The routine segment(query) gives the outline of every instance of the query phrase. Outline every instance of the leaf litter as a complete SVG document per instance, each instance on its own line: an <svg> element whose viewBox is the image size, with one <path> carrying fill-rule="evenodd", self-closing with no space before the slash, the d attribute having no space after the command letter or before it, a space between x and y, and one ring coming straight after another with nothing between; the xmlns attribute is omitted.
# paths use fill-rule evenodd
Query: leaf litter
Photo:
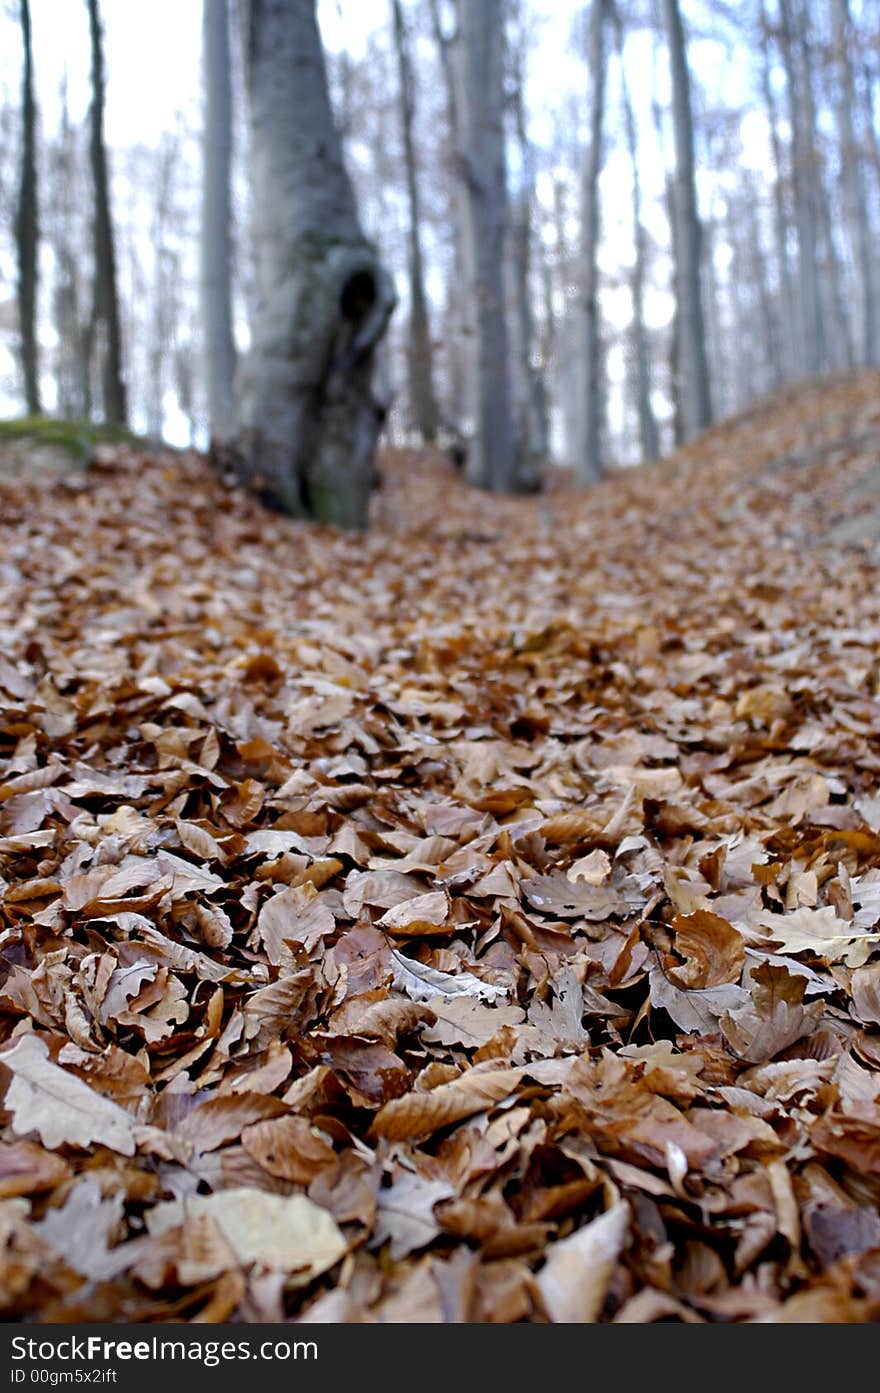
<svg viewBox="0 0 880 1393"><path fill-rule="evenodd" d="M869 375L786 398L712 432L660 466L614 477L582 497L560 485L538 501L475 496L439 459L388 453L375 530L356 538L270 516L217 481L197 457L108 452L85 479L2 485L0 591L0 1315L23 1321L175 1320L861 1322L880 1318L880 592L872 543L839 544L876 465L878 379Z"/></svg>

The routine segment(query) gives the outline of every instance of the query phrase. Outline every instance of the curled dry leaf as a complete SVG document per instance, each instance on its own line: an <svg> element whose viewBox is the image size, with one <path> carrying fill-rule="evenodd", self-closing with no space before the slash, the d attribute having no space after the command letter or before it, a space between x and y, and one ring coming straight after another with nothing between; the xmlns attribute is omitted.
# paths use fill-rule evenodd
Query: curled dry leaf
<svg viewBox="0 0 880 1393"><path fill-rule="evenodd" d="M594 1323L601 1312L611 1277L626 1240L630 1221L629 1207L624 1201L617 1201L610 1209L551 1248L546 1263L537 1278L537 1284L546 1313L554 1323Z"/></svg>
<svg viewBox="0 0 880 1393"><path fill-rule="evenodd" d="M487 1109L511 1093L520 1079L522 1070L517 1068L491 1068L487 1070L472 1069L451 1082L442 1084L426 1092L413 1092L385 1104L376 1115L370 1129L371 1136L400 1140L430 1134L456 1121Z"/></svg>
<svg viewBox="0 0 880 1393"><path fill-rule="evenodd" d="M677 915L673 921L675 951L686 961L675 969L667 964L667 973L674 984L685 990L704 989L739 982L744 964L744 941L741 933L720 916L707 911L699 909L688 915Z"/></svg>
<svg viewBox="0 0 880 1393"><path fill-rule="evenodd" d="M389 933L399 937L413 937L442 931L447 923L450 911L450 901L445 891L436 891L414 897L397 905L381 916L377 923Z"/></svg>
<svg viewBox="0 0 880 1393"><path fill-rule="evenodd" d="M391 949L392 981L395 988L416 1001L427 1001L437 996L442 996L447 999L461 995L474 997L491 1003L504 998L507 994L504 989L482 980L467 971L458 972L454 974L431 968L413 959L404 957L397 949Z"/></svg>

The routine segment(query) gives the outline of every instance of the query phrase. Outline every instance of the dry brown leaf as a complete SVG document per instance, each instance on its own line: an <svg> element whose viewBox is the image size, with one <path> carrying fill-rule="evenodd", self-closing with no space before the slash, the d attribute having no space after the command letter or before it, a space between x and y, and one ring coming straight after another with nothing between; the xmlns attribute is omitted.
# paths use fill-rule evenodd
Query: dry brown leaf
<svg viewBox="0 0 880 1393"><path fill-rule="evenodd" d="M619 1200L610 1209L551 1248L546 1263L537 1278L537 1285L547 1314L554 1323L588 1323L596 1321L602 1309L610 1280L625 1243L630 1223L629 1206Z"/></svg>
<svg viewBox="0 0 880 1393"><path fill-rule="evenodd" d="M487 1070L473 1069L451 1082L443 1084L426 1092L414 1092L385 1104L377 1114L370 1128L371 1135L396 1140L431 1134L439 1129L490 1107L513 1091L521 1076L522 1070L515 1068L491 1068Z"/></svg>
<svg viewBox="0 0 880 1393"><path fill-rule="evenodd" d="M685 960L684 964L674 968L667 964L667 974L674 984L685 990L700 990L738 982L745 962L743 935L724 919L706 910L697 910L688 915L677 915L673 921L675 951Z"/></svg>

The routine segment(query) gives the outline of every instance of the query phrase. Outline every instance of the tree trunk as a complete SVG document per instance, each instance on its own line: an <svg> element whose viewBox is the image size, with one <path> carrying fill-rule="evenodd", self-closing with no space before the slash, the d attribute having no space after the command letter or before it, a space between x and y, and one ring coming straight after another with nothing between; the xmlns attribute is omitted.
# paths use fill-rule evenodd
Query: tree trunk
<svg viewBox="0 0 880 1393"><path fill-rule="evenodd" d="M313 0L240 0L251 138L251 173L258 300L251 347L238 373L236 433L226 457L241 480L288 513L350 528L366 527L374 475L374 454L383 412L372 391L374 351L394 307L393 283L363 234L330 105L323 54Z"/></svg>
<svg viewBox="0 0 880 1393"><path fill-rule="evenodd" d="M710 425L712 414L704 316L700 279L701 265L701 228L698 214L694 170L694 145L690 82L684 34L678 0L665 0L663 4L671 73L676 161L674 212L677 230L676 245L676 277L679 308L679 348L681 371L683 422L686 439Z"/></svg>
<svg viewBox="0 0 880 1393"><path fill-rule="evenodd" d="M475 278L468 229L468 200L465 182L460 176L459 154L462 144L462 131L460 90L463 79L460 57L461 41L459 32L452 39L445 33L437 0L429 0L429 10L440 63L446 100L452 175L449 182L451 193L449 216L452 233L452 256L451 273L447 286L447 346L449 369L448 427L460 446L464 447L464 437L472 435L477 417L476 304Z"/></svg>
<svg viewBox="0 0 880 1393"><path fill-rule="evenodd" d="M540 474L540 463L548 457L549 429L546 385L542 373L535 365L536 333L532 293L533 248L532 229L532 212L535 195L534 153L527 129L524 93L526 56L522 13L519 17L519 40L513 62L511 101L514 125L520 160L520 183L515 202L510 233L517 361L516 368L520 383L519 419L517 423L515 450L522 485L537 484Z"/></svg>
<svg viewBox="0 0 880 1393"><path fill-rule="evenodd" d="M496 492L510 491L517 485L510 416L509 356L504 287L504 248L507 219L504 112L504 0L462 0L459 11L462 71L462 145L459 155L462 177L466 185L470 250L475 273L477 361L477 419L471 454L471 476L478 485Z"/></svg>
<svg viewBox="0 0 880 1393"><path fill-rule="evenodd" d="M588 63L591 85L589 120L589 146L583 174L581 223L582 269L581 315L582 319L584 415L583 439L576 472L581 484L595 482L601 475L602 375L598 296L598 252L600 228L599 178L603 161L603 121L605 90L605 34L606 0L592 0L588 37Z"/></svg>
<svg viewBox="0 0 880 1393"><path fill-rule="evenodd" d="M765 4L765 0L761 0L760 26L761 30L761 85L773 156L774 176L773 188L774 228L779 285L779 296L782 309L780 380L796 374L799 354L795 310L796 300L788 251L789 222L786 207L782 146L780 139L777 105L771 79L770 27Z"/></svg>
<svg viewBox="0 0 880 1393"><path fill-rule="evenodd" d="M421 214L413 134L414 112L414 87L407 32L399 0L392 0L395 43L398 64L400 91L400 107L409 213L408 248L410 296L408 359L410 401L414 423L424 443L433 443L437 437L438 415L434 386L431 337L424 278L424 270L421 240Z"/></svg>
<svg viewBox="0 0 880 1393"><path fill-rule="evenodd" d="M861 301L861 360L863 365L874 366L878 360L877 312L873 254L863 156L856 139L853 115L857 105L857 96L850 48L853 31L848 0L833 0L834 47L838 72L836 87L836 109L842 176L844 187L849 235L854 263L857 269Z"/></svg>
<svg viewBox="0 0 880 1393"><path fill-rule="evenodd" d="M29 415L38 415L41 409L39 383L38 348L36 317L38 274L37 254L38 242L37 176L36 161L36 108L34 95L30 8L28 0L21 0L20 17L23 51L22 110L22 159L19 198L15 226L18 268L18 304L20 327L20 346L27 411Z"/></svg>
<svg viewBox="0 0 880 1393"><path fill-rule="evenodd" d="M638 146L635 120L624 63L624 42L623 27L618 8L614 4L613 9L627 146L632 175L632 213L635 256L631 283L633 304L632 337L632 356L635 368L635 389L642 460L653 460L659 456L659 436L651 398L651 372L644 309L647 254L645 229L642 222L641 187L638 165Z"/></svg>
<svg viewBox="0 0 880 1393"><path fill-rule="evenodd" d="M832 223L830 196L825 184L815 89L815 69L809 16L800 5L798 15L799 41L803 59L804 87L804 116L810 151L809 173L811 203L816 217L823 252L824 272L823 282L829 307L828 322L832 326L835 351L831 360L834 366L851 370L855 365L854 341L842 284L842 271Z"/></svg>
<svg viewBox="0 0 880 1393"><path fill-rule="evenodd" d="M817 376L826 366L826 342L818 273L818 238L817 215L813 203L812 158L812 132L805 131L802 76L799 72L795 53L793 16L790 0L780 0L780 47L787 80L788 109L792 149L792 175L798 246L798 294L801 318L801 367L808 375Z"/></svg>
<svg viewBox="0 0 880 1393"><path fill-rule="evenodd" d="M230 186L232 143L232 104L230 70L228 0L203 0L204 120L202 206L200 260L204 366L210 438L214 448L230 440L235 422L234 401L235 350L232 323L231 271L232 260Z"/></svg>
<svg viewBox="0 0 880 1393"><path fill-rule="evenodd" d="M121 365L121 346L114 238L110 211L107 164L103 127L105 81L101 26L97 0L87 0L91 41L91 74L92 96L90 111L90 156L94 193L94 250L95 254L94 321L103 327L104 336L102 366L102 382L105 418L112 424L124 425L126 420L126 397Z"/></svg>

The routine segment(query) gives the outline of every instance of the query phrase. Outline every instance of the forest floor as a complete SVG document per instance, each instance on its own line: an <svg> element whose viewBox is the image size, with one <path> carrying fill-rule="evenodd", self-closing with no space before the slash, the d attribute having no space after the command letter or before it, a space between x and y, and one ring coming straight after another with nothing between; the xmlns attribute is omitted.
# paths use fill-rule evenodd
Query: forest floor
<svg viewBox="0 0 880 1393"><path fill-rule="evenodd" d="M496 499L470 491L441 460L388 455L374 530L360 538L290 523L219 485L201 459L103 447L92 470L56 481L0 484L0 1317L8 1321L878 1321L880 1313L880 377L791 391L652 468L616 475L586 495L558 487L540 499Z"/></svg>

